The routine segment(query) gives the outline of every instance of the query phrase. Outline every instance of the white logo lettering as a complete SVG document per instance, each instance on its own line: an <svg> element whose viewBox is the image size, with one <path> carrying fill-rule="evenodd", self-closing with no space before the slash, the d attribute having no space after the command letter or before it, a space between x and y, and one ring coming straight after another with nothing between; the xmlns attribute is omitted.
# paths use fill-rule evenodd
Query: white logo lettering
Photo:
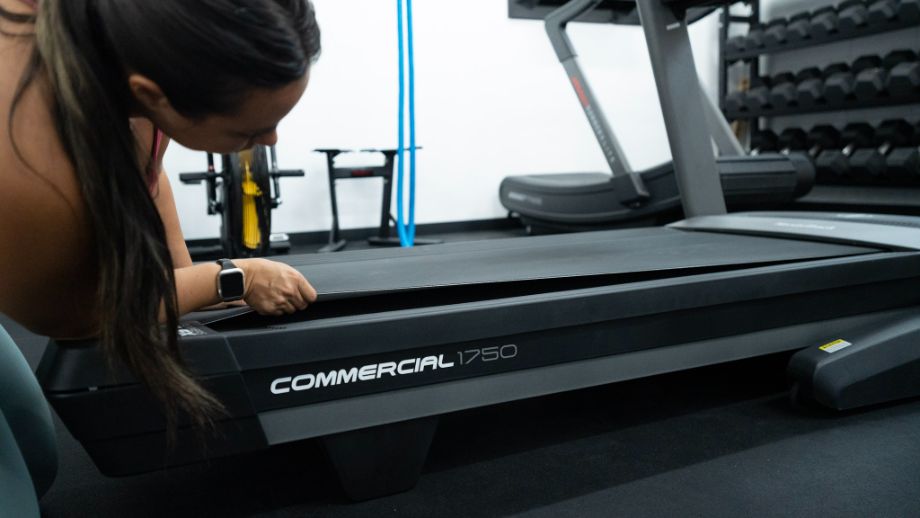
<svg viewBox="0 0 920 518"><path fill-rule="evenodd" d="M290 388L286 387L280 388L279 385L290 382L292 378L290 377L285 377L283 378L279 378L273 381L271 385L271 392L274 394L281 394L285 393L290 392Z"/></svg>
<svg viewBox="0 0 920 518"><path fill-rule="evenodd" d="M292 385L292 389L296 391L307 390L313 387L315 383L315 379L314 375L310 374L305 374L293 378ZM301 381L305 380L309 380L307 384L301 386Z"/></svg>
<svg viewBox="0 0 920 518"><path fill-rule="evenodd" d="M297 392L363 381L375 380L387 375L391 377L421 373L427 370L433 371L455 367L455 362L445 360L444 355L422 357L405 359L398 362L386 362L378 364L369 364L348 369L341 369L324 372L313 373L277 378L270 384L270 389L273 394L284 394L293 391Z"/></svg>

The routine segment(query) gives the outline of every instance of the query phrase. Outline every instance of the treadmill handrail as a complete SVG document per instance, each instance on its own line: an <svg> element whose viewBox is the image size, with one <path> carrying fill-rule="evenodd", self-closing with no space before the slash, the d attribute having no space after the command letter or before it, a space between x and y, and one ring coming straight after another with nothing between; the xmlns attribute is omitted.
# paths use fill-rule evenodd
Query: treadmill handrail
<svg viewBox="0 0 920 518"><path fill-rule="evenodd" d="M573 58L577 55L574 51L570 40L565 31L567 23L597 7L604 0L573 0L550 12L545 19L545 27L551 43L560 62Z"/></svg>
<svg viewBox="0 0 920 518"><path fill-rule="evenodd" d="M603 0L572 0L549 14L545 21L545 28L555 51L567 74L569 80L578 97L586 116L610 168L613 178L620 186L617 196L622 204L628 206L639 206L651 198L648 189L640 175L633 172L623 151L598 103L588 82L577 62L577 58L565 30L566 24L573 19L596 7Z"/></svg>

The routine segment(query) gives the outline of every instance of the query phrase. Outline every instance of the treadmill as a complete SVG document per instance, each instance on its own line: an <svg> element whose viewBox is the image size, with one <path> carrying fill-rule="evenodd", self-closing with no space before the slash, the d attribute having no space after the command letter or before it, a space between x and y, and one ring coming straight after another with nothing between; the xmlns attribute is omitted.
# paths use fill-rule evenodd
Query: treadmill
<svg viewBox="0 0 920 518"><path fill-rule="evenodd" d="M612 2L608 0L570 0L546 16L545 28L556 55L563 67L608 164L610 172L579 172L509 176L500 183L499 197L503 206L520 220L532 234L560 231L581 231L665 223L679 218L681 206L672 162L668 162L642 171L633 170L579 65L577 55L565 29L569 22L583 18L600 8L611 11L610 21L619 24L639 24L635 2ZM717 161L727 202L734 208L776 206L788 203L808 193L814 184L813 166L805 157L767 154L750 161L718 108L708 97L704 96L705 119L720 157ZM687 14L688 24L713 12L711 7L694 7Z"/></svg>
<svg viewBox="0 0 920 518"><path fill-rule="evenodd" d="M805 350L841 340L862 346L867 332L890 330L887 337L909 336L920 312L920 219L858 214L749 213L726 214L719 176L707 134L696 127L704 112L682 7L667 0L638 3L662 104L686 219L670 226L515 238L419 248L354 251L339 254L291 256L282 259L307 275L321 296L307 311L283 317L265 317L240 309L187 315L179 328L180 347L194 375L227 406L227 413L203 447L201 433L183 423L172 446L167 445L164 420L144 388L122 368L109 369L94 342L50 342L36 373L53 407L102 472L113 477L153 471L308 439L320 440L347 495L357 501L411 489L418 479L440 414L786 351ZM853 360L822 350L822 355L846 359L849 382L834 384L865 404L917 394L885 390L908 385L903 367L920 357L918 348L900 347L896 368L878 369L887 347L873 347ZM871 375L860 377L864 365L873 365ZM801 384L803 394L814 384Z"/></svg>

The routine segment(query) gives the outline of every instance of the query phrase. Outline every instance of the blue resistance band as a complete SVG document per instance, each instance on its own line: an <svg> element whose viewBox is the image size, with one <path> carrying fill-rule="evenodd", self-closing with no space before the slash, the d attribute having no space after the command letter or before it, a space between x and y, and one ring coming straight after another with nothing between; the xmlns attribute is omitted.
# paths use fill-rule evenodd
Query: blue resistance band
<svg viewBox="0 0 920 518"><path fill-rule="evenodd" d="M397 155L398 159L397 182L397 228L401 245L405 247L412 247L415 239L415 179L416 175L415 108L413 31L412 24L412 5L411 0L406 0L406 28L407 38L404 38L403 27L403 9L402 0L397 0L398 35L399 45L399 114ZM406 50L408 54L408 77L409 131L409 204L408 224L404 224L404 159L406 86L405 81L405 54ZM404 39L407 48L404 52Z"/></svg>

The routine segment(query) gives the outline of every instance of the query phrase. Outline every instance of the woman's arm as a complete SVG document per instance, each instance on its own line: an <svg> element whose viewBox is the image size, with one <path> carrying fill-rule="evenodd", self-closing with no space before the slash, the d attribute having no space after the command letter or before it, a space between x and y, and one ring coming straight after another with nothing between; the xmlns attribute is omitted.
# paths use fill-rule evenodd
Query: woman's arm
<svg viewBox="0 0 920 518"><path fill-rule="evenodd" d="M173 194L168 176L161 168L158 178L157 191L154 195L154 201L164 226L166 235L167 244L169 248L174 268L179 269L191 267L193 263L184 238L180 224Z"/></svg>
<svg viewBox="0 0 920 518"><path fill-rule="evenodd" d="M168 137L164 135L160 147L157 151L154 166L157 170L157 186L152 194L155 204L164 226L167 241L174 267L178 269L192 266L192 260L183 236L178 216L173 193L169 179L162 165L162 161L170 141ZM149 135L146 141L153 142L153 125L148 121L144 126L149 127ZM149 151L147 156L153 154ZM141 133L148 133L146 130Z"/></svg>
<svg viewBox="0 0 920 518"><path fill-rule="evenodd" d="M176 285L179 313L184 314L222 303L217 291L217 277L221 267L216 262L193 264L183 236L171 187L167 175L162 167L162 158L169 142L165 136L157 153L156 166L159 170L157 188L153 194L155 204L164 225L167 242L175 268ZM260 259L238 259L234 262L245 273L245 301L260 313L278 315L304 309L316 299L316 292L304 277L293 268L282 263ZM153 142L153 125L147 120L135 124L135 132L139 138L147 137L146 142ZM148 150L146 157L152 153Z"/></svg>

